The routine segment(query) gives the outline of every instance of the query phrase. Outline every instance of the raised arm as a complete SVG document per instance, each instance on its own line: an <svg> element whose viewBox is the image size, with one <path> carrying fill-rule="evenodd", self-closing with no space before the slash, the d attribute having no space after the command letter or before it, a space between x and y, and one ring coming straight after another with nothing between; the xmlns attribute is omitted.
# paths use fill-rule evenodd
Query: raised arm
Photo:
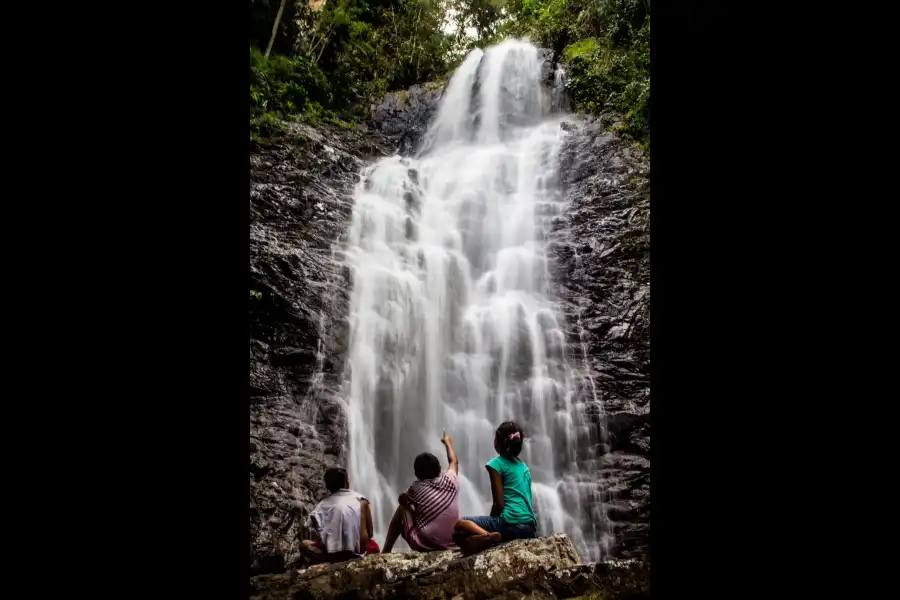
<svg viewBox="0 0 900 600"><path fill-rule="evenodd" d="M452 438L444 431L443 437L441 438L441 442L445 445L449 464L449 469L455 473L459 473L459 462L452 443Z"/></svg>
<svg viewBox="0 0 900 600"><path fill-rule="evenodd" d="M488 465L487 470L490 476L492 496L492 506L490 516L495 517L499 516L503 510L504 506L502 477L498 472Z"/></svg>

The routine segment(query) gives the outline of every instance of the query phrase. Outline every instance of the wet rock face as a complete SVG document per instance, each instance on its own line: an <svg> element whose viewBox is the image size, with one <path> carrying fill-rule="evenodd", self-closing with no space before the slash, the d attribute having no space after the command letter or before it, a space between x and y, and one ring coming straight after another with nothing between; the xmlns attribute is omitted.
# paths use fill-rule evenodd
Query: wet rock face
<svg viewBox="0 0 900 600"><path fill-rule="evenodd" d="M349 131L328 126L312 128L292 123L290 133L279 143L250 152L250 378L250 561L253 572L279 572L299 557L298 542L308 535L303 526L310 510L325 493L323 475L328 466L345 464L346 420L336 397L347 335L347 288L345 276L333 259L333 247L347 228L352 210L352 191L366 158L393 153L392 145L364 131Z"/></svg>
<svg viewBox="0 0 900 600"><path fill-rule="evenodd" d="M557 64L555 54L552 49L542 48L538 50L538 56L541 61L541 73L542 79L546 84L552 84L553 74Z"/></svg>
<svg viewBox="0 0 900 600"><path fill-rule="evenodd" d="M554 269L554 289L565 317L570 361L592 377L596 390L582 390L588 415L600 430L605 417L607 439L585 457L597 480L604 483L608 514L616 537L615 556L639 556L647 551L649 527L650 373L649 160L637 149L624 143L606 129L609 119L574 119L564 125L569 132L561 154L561 177L568 208L554 222L550 253ZM606 416L597 401L605 402Z"/></svg>
<svg viewBox="0 0 900 600"><path fill-rule="evenodd" d="M339 389L347 343L349 277L336 259L351 219L354 189L364 164L399 151L410 151L419 141L436 109L443 87L429 84L386 96L375 108L370 122L349 130L323 124L315 128L293 122L280 142L250 150L250 491L251 573L281 573L299 559L299 541L310 536L304 525L311 509L326 493L322 476L329 466L346 466L347 422L339 401Z"/></svg>
<svg viewBox="0 0 900 600"><path fill-rule="evenodd" d="M594 590L602 593L604 598L649 598L649 566L635 561L622 561L599 565L580 565L577 551L565 535L517 541L492 548L472 557L463 557L456 551L374 555L355 561L322 568L251 578L250 598L273 600L283 598L329 600L340 598L380 599L399 598L461 598L506 599L527 597L538 598L568 598Z"/></svg>
<svg viewBox="0 0 900 600"><path fill-rule="evenodd" d="M444 88L442 83L428 83L421 85L414 85L408 90L388 93L378 104L372 105L370 124L373 130L378 132L394 142L401 154L411 154L416 150L419 141L425 133L430 122L437 110Z"/></svg>

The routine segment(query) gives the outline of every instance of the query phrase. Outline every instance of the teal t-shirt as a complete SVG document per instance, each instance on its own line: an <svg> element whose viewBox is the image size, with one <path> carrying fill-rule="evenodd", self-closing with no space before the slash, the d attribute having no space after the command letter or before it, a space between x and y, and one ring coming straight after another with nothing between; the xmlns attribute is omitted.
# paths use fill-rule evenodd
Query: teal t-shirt
<svg viewBox="0 0 900 600"><path fill-rule="evenodd" d="M497 456L487 463L487 467L494 470L501 476L503 487L503 495L504 507L500 515L501 520L511 524L536 523L533 507L531 486L532 482L529 468L525 463L517 458L511 459L501 456Z"/></svg>

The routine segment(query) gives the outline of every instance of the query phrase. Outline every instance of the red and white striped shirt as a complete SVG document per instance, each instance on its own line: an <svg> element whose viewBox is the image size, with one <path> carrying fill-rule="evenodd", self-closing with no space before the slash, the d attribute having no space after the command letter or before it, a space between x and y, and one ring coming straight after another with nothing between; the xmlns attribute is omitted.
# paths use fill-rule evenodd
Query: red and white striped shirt
<svg viewBox="0 0 900 600"><path fill-rule="evenodd" d="M458 473L448 470L435 479L417 480L411 484L406 492L413 505L413 522L408 524L405 533L406 540L425 549L446 549L455 547L452 537L455 523L459 518L459 484Z"/></svg>

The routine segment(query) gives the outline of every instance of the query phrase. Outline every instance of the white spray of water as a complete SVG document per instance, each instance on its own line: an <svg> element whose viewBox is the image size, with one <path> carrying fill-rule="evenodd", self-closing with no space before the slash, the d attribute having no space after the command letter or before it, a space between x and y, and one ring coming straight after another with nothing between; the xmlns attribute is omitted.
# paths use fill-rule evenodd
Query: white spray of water
<svg viewBox="0 0 900 600"><path fill-rule="evenodd" d="M551 100L543 84L537 49L524 41L506 41L485 51L473 50L451 79L418 158L388 157L365 169L358 187L346 256L352 270L351 325L347 371L351 485L373 502L376 536L384 536L398 496L413 480L413 458L426 450L445 460L439 439L444 429L453 436L461 463L461 508L463 515L487 514L490 507L489 479L483 465L494 455L493 436L497 424L511 419L521 423L528 437L522 457L530 466L540 534L567 532L587 559L599 559L606 553L605 518L596 485L584 485L585 474L579 473L579 445L598 443L576 394L578 377L567 363L565 337L551 298L545 244L550 218L561 210L557 181L558 154L564 133L558 120L549 116Z"/></svg>

